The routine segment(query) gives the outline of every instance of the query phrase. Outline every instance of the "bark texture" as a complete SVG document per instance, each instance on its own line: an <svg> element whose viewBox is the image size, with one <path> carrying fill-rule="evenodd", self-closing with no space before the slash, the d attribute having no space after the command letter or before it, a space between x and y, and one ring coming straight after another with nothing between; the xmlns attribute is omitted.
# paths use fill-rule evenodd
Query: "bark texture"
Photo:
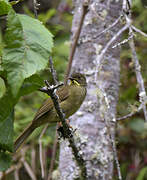
<svg viewBox="0 0 147 180"><path fill-rule="evenodd" d="M110 139L110 130L115 134L115 123L107 123L108 121L112 122L112 119L115 118L117 101L118 97L119 81L120 68L119 65L119 49L117 48L112 49L112 45L108 50L104 56L104 61L98 74L97 72L97 62L99 54L106 44L115 34L119 30L121 26L119 23L114 27L104 34L97 36L100 33L115 21L119 17L121 9L121 2L114 0L91 0L89 7L89 10L86 16L74 58L73 66L72 71L76 71L85 73L87 79L88 85L88 90L86 98L79 111L75 115L71 117L71 123L74 128L78 128L75 134L75 139L77 146L81 148L80 152L83 156L86 161L86 165L88 174L88 180L107 180L112 179L113 171L113 154L112 147ZM68 146L68 141L61 142L60 151L60 164L59 162L60 178L62 180L72 180L78 178L79 173L79 169L76 164L73 157L71 150ZM73 0L74 6L75 6L73 22L72 27L72 34L74 34L78 26L81 13L82 0ZM102 89L106 93L106 97L110 104L110 108L108 109L106 101L100 89ZM111 128L107 126L111 124ZM70 38L72 39L75 37L73 36Z"/></svg>

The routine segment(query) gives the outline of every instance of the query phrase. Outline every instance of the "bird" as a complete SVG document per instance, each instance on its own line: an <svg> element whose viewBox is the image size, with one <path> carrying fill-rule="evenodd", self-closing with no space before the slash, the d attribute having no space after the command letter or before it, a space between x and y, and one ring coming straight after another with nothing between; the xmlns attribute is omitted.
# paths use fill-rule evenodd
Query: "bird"
<svg viewBox="0 0 147 180"><path fill-rule="evenodd" d="M87 85L86 78L84 74L77 72L73 72L69 78L68 78L70 82L65 85L64 85L57 89L56 94L57 94L59 103L61 108L65 115L65 117L66 119L72 115L79 109L85 98L87 91ZM53 123L60 122L60 120L57 113L52 100L50 96L42 105L37 112L34 118L30 124L28 126L16 140L14 144L14 151L15 153L24 142L31 134L34 130L44 124L49 123L49 125L52 125Z"/></svg>

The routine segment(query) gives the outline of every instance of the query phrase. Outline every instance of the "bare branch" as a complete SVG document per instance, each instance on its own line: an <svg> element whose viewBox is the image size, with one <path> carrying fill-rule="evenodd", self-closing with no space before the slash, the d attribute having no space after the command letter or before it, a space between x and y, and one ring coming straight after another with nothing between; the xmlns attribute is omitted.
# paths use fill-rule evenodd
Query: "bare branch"
<svg viewBox="0 0 147 180"><path fill-rule="evenodd" d="M118 177L119 180L122 180L121 170L120 169L120 165L118 159L116 146L115 139L115 129L113 132L111 129L111 124L113 123L114 128L116 123L116 118L114 117L109 117L110 115L110 108L111 106L110 101L106 92L102 89L100 89L100 97L103 102L103 103L105 107L104 109L106 109L100 113L103 113L104 118L105 122L105 126L107 127L108 135L109 135L111 144L112 144L113 156L116 164ZM111 121L109 120L112 119Z"/></svg>
<svg viewBox="0 0 147 180"><path fill-rule="evenodd" d="M9 2L12 6L15 5L20 2L24 0L18 0L14 1L16 0Z"/></svg>
<svg viewBox="0 0 147 180"><path fill-rule="evenodd" d="M25 159L25 155L27 148L23 148L22 150L21 148L21 157L20 161L24 166L27 172L31 178L33 180L37 180L37 179L32 169L28 163L27 163Z"/></svg>
<svg viewBox="0 0 147 180"><path fill-rule="evenodd" d="M34 9L34 13L36 20L38 17L37 10L40 9L38 8L40 4L36 1L38 0L33 0Z"/></svg>
<svg viewBox="0 0 147 180"><path fill-rule="evenodd" d="M142 31L134 26L133 25L131 26L133 30L137 32L146 37L147 37L147 34Z"/></svg>
<svg viewBox="0 0 147 180"><path fill-rule="evenodd" d="M137 82L139 86L139 93L140 101L142 104L143 111L144 113L145 120L147 123L147 111L146 109L147 97L145 89L144 84L143 78L141 74L141 68L137 55L135 48L135 45L133 37L129 42L130 48L132 52L132 59L134 63L135 67L135 70ZM127 0L124 0L123 5L124 3L124 10L128 11L127 12L125 15L126 21L126 25L130 26L129 27L129 34L133 36L132 22L131 17L131 13L130 6L131 2ZM126 8L130 7L129 8L129 9Z"/></svg>
<svg viewBox="0 0 147 180"><path fill-rule="evenodd" d="M58 141L58 137L57 130L58 126L56 127L56 131L55 135L53 148L51 161L49 170L48 179L49 180L51 180L53 168L54 168L55 161L56 155L57 145Z"/></svg>
<svg viewBox="0 0 147 180"><path fill-rule="evenodd" d="M40 91L48 94L48 90L47 86L42 87L44 88L37 89ZM64 83L61 83L57 85L51 87L53 91L54 90L59 88L59 87L64 85Z"/></svg>
<svg viewBox="0 0 147 180"><path fill-rule="evenodd" d="M31 152L31 166L34 173L36 172L36 149L34 148L34 144L33 144Z"/></svg>
<svg viewBox="0 0 147 180"><path fill-rule="evenodd" d="M105 29L100 33L93 38L97 38L102 35L102 34L107 32L117 24L123 16L122 13L112 24L108 26L109 27Z"/></svg>
<svg viewBox="0 0 147 180"><path fill-rule="evenodd" d="M45 176L44 163L42 150L43 148L42 147L42 143L41 139L45 133L48 127L48 124L47 124L42 131L39 138L39 154L40 158L41 172L42 178L46 177Z"/></svg>
<svg viewBox="0 0 147 180"><path fill-rule="evenodd" d="M52 56L51 58L50 56L49 61L51 73L53 75L52 78L53 76L53 81L54 85L58 84L56 71L55 70L53 66Z"/></svg>
<svg viewBox="0 0 147 180"><path fill-rule="evenodd" d="M65 74L64 83L67 84L68 77L72 66L73 56L74 56L77 44L80 34L83 24L86 13L87 15L88 7L88 3L83 3L82 9L82 13L79 24L78 28L74 36L72 46L71 44L71 49L68 62L68 66Z"/></svg>
<svg viewBox="0 0 147 180"><path fill-rule="evenodd" d="M113 151L113 155L115 160L117 171L118 175L118 179L121 180L122 180L121 170L120 169L120 165L118 159L116 145L115 138L115 134L111 132L110 134L111 138L112 147Z"/></svg>
<svg viewBox="0 0 147 180"><path fill-rule="evenodd" d="M99 72L104 60L104 55L112 43L122 34L125 30L129 28L129 25L127 24L117 32L116 35L111 38L110 41L109 40L105 47L101 52L100 55L97 55L97 60L96 58L97 64L95 76L95 82L97 79L97 73Z"/></svg>
<svg viewBox="0 0 147 180"><path fill-rule="evenodd" d="M136 53L135 46L133 38L132 41L131 39L129 43L132 53L133 60L135 67L135 71L137 80L139 87L139 92L140 102L142 103L143 109L145 120L147 123L147 117L146 102L146 97L147 97L144 85L143 77L142 77L140 69L142 69L139 67L141 67L139 63L139 61ZM132 29L130 27L129 29L130 33L132 33Z"/></svg>
<svg viewBox="0 0 147 180"><path fill-rule="evenodd" d="M37 179L29 164L23 159L22 158L22 162L25 168L32 180L37 180Z"/></svg>
<svg viewBox="0 0 147 180"><path fill-rule="evenodd" d="M126 43L131 39L133 38L133 35L131 35L126 39L125 39L119 43L118 43L111 47L114 48L115 48L122 45Z"/></svg>
<svg viewBox="0 0 147 180"><path fill-rule="evenodd" d="M123 120L131 117L137 113L141 111L142 107L142 103L136 110L122 117L116 118L116 120L119 120L117 121L122 120Z"/></svg>
<svg viewBox="0 0 147 180"><path fill-rule="evenodd" d="M14 174L15 180L19 180L19 170L17 168L14 172Z"/></svg>

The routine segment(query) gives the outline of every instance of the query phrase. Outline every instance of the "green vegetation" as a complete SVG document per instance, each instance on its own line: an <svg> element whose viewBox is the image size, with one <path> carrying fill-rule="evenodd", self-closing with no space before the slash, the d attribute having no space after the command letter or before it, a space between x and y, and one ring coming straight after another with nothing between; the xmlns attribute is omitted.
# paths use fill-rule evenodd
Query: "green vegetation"
<svg viewBox="0 0 147 180"><path fill-rule="evenodd" d="M36 111L47 97L48 96L36 90L44 85L43 80L47 79L51 81L48 65L49 54L51 54L53 58L55 68L57 72L59 81L63 80L65 68L66 68L69 51L69 36L72 16L67 9L70 8L70 3L67 3L67 7L60 13L56 10L56 7L52 7L48 10L38 14L38 20L34 19L34 15L30 9L25 5L22 5L26 15L18 14L12 7L7 0L0 0L0 16L8 15L5 21L7 29L0 27L0 110L0 171L5 171L11 164L11 157L9 152L13 152L13 142L16 138L33 118ZM147 125L144 121L144 117L142 112L139 112L129 119L120 121L117 128L117 141L118 157L120 162L123 179L132 179L143 180L147 179ZM127 44L122 46L121 57L121 76L120 95L117 110L118 116L126 115L139 105L138 89L135 76L134 68L131 59L131 54ZM133 0L133 25L147 34L147 10L143 0ZM141 71L144 78L145 85L147 88L147 38L137 33L136 32L135 42L136 48L141 66ZM47 163L49 167L52 150L55 127L49 127L42 139L43 144L47 158ZM42 127L37 129L28 140L30 146L36 149L38 153L38 137L41 131ZM30 162L31 156L31 150L29 149L26 156L27 161ZM117 175L114 174L114 179L117 179ZM128 37L127 31L124 37ZM55 23L59 21L63 23Z"/></svg>

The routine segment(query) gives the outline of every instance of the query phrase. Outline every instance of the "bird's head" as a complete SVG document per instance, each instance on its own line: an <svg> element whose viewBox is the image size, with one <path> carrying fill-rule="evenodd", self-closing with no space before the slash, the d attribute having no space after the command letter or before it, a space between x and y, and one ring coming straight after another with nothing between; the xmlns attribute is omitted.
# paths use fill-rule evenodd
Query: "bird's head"
<svg viewBox="0 0 147 180"><path fill-rule="evenodd" d="M78 73L75 73L71 74L71 76L69 78L71 82L72 85L85 86L87 86L86 78L85 78L84 74Z"/></svg>

